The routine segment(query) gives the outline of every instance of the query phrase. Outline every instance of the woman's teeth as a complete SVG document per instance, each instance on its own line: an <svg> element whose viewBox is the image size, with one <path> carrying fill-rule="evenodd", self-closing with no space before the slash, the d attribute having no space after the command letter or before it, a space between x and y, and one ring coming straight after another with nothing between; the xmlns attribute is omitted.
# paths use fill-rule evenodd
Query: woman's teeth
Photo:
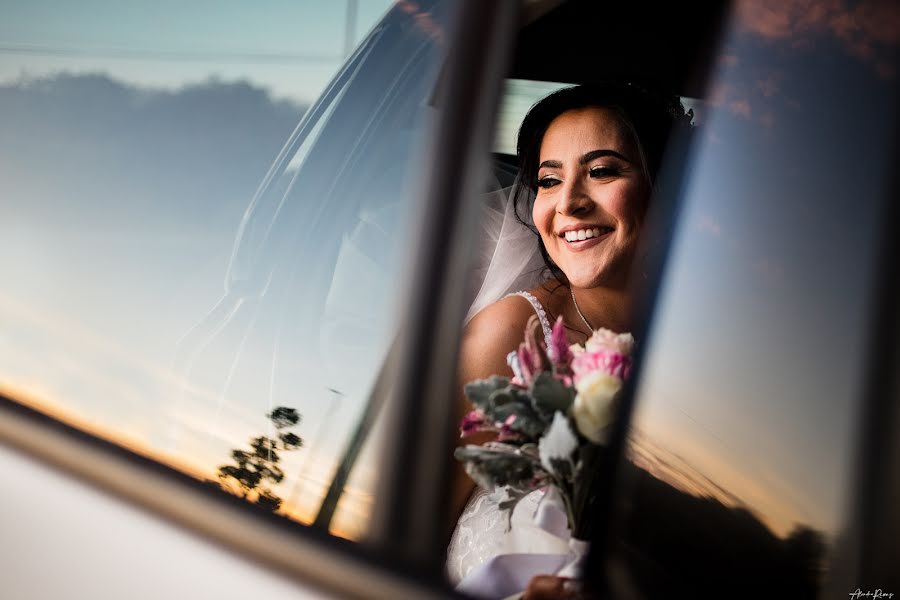
<svg viewBox="0 0 900 600"><path fill-rule="evenodd" d="M576 241L580 241L600 236L603 231L608 231L607 227L602 229L598 227L598 228L574 230L568 231L565 232L565 240L571 242Z"/></svg>

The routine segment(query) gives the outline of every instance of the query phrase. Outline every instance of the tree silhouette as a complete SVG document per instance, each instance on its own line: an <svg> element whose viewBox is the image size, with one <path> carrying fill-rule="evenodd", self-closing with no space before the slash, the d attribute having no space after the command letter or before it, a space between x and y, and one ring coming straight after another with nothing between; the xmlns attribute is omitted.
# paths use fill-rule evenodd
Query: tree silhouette
<svg viewBox="0 0 900 600"><path fill-rule="evenodd" d="M250 439L250 450L238 449L232 450L231 454L234 464L219 466L218 477L223 487L230 490L239 489L241 497L263 509L274 512L281 508L282 500L267 484L279 484L284 478L284 473L278 465L281 459L279 452L296 450L302 446L302 439L293 433L285 430L298 424L301 418L296 409L281 406L266 415L273 423L278 432L276 437L258 436Z"/></svg>

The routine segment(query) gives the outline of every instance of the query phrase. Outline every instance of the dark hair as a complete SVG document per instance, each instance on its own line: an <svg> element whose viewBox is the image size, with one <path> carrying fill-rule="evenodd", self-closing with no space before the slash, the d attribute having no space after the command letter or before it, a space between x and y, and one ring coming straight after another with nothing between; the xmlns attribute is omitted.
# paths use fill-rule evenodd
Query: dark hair
<svg viewBox="0 0 900 600"><path fill-rule="evenodd" d="M547 96L532 106L523 121L518 133L517 148L519 176L514 193L515 212L518 219L536 234L544 262L554 277L562 284L568 284L565 275L551 260L537 230L530 222L530 215L538 184L538 164L542 140L551 122L560 115L570 110L593 107L605 108L612 111L631 135L641 159L643 171L651 190L656 183L665 148L673 132L679 127L689 127L694 112L686 112L677 95L655 93L634 84L607 82L564 88Z"/></svg>

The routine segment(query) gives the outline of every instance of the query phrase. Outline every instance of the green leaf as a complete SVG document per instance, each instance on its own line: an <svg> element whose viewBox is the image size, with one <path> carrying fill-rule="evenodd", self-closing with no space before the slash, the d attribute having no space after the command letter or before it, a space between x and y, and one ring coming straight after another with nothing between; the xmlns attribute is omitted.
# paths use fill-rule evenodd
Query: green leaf
<svg viewBox="0 0 900 600"><path fill-rule="evenodd" d="M514 431L520 433L528 438L532 441L538 440L544 432L546 427L545 423L535 414L531 410L530 414L519 413L515 421L509 427Z"/></svg>
<svg viewBox="0 0 900 600"><path fill-rule="evenodd" d="M273 512L277 511L282 505L282 499L276 495L271 490L265 489L258 493L259 494L256 500L255 504L262 509Z"/></svg>
<svg viewBox="0 0 900 600"><path fill-rule="evenodd" d="M493 411L501 407L515 403L517 399L516 396L515 391L511 386L507 385L506 387L496 390L489 395L489 405Z"/></svg>
<svg viewBox="0 0 900 600"><path fill-rule="evenodd" d="M492 394L497 391L505 388L509 386L509 378L497 376L493 376L488 379L481 379L473 381L465 385L464 390L467 397L473 405L487 412L492 406Z"/></svg>
<svg viewBox="0 0 900 600"><path fill-rule="evenodd" d="M468 463L467 470L475 471L472 478L481 483L489 483L493 486L500 486L511 485L519 487L526 485L535 477L535 461L529 457L505 450L499 450L481 446L470 445L464 447L456 448L454 455L458 460Z"/></svg>
<svg viewBox="0 0 900 600"><path fill-rule="evenodd" d="M233 449L232 452L232 456L237 464L242 467L248 463L251 457L251 455L245 451L238 449Z"/></svg>
<svg viewBox="0 0 900 600"><path fill-rule="evenodd" d="M536 378L530 390L534 408L546 421L552 421L553 415L558 411L567 414L575 398L575 389L566 386L561 382L557 380L548 372L542 372Z"/></svg>
<svg viewBox="0 0 900 600"><path fill-rule="evenodd" d="M530 396L525 391L510 387L503 403L495 404L489 410L485 411L488 417L493 421L503 423L513 414L516 418L510 427L515 431L534 441L540 437L546 426L540 415L535 412ZM496 392L498 396L502 393Z"/></svg>
<svg viewBox="0 0 900 600"><path fill-rule="evenodd" d="M294 450L302 447L303 443L301 438L293 433L288 432L286 433L280 433L279 437L285 450Z"/></svg>
<svg viewBox="0 0 900 600"><path fill-rule="evenodd" d="M273 423L277 429L293 426L299 422L301 418L296 409L288 407L280 406L274 409L267 416Z"/></svg>

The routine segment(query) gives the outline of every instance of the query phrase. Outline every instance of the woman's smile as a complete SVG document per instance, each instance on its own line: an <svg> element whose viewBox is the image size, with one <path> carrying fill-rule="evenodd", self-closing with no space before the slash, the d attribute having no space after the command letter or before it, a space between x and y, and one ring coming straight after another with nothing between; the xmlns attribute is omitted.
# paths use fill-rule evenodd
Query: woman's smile
<svg viewBox="0 0 900 600"><path fill-rule="evenodd" d="M565 239L567 247L573 251L577 251L594 246L607 238L615 230L611 227L602 225L586 225L582 226L574 226L565 228L560 232L559 236Z"/></svg>

